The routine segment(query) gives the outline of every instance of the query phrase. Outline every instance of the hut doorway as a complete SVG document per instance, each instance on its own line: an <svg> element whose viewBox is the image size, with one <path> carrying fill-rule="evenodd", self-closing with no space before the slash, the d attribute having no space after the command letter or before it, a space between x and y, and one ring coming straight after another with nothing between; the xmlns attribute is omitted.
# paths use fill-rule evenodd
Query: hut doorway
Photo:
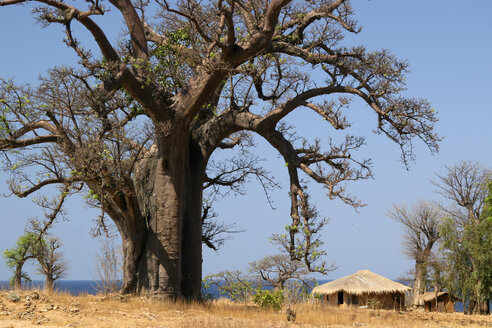
<svg viewBox="0 0 492 328"><path fill-rule="evenodd" d="M338 304L343 304L344 302L343 291L339 291L338 294Z"/></svg>

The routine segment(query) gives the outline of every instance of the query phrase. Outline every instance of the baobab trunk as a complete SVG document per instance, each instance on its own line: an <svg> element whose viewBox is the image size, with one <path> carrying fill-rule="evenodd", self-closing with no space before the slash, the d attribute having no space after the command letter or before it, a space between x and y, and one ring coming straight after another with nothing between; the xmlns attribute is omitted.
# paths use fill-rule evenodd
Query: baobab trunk
<svg viewBox="0 0 492 328"><path fill-rule="evenodd" d="M136 177L137 196L145 224L146 232L141 240L135 240L133 248L142 248L134 254L140 256L135 265L140 280L138 290L147 290L151 293L164 295L176 298L181 296L181 253L183 209L183 205L185 174L185 167L187 155L186 148L181 144L186 138L181 139L175 134L168 134L168 138L158 138L157 147L155 158L149 158L139 170Z"/></svg>
<svg viewBox="0 0 492 328"><path fill-rule="evenodd" d="M50 294L53 290L54 285L54 281L51 276L52 275L46 275L45 283L45 287L46 291L50 292Z"/></svg>
<svg viewBox="0 0 492 328"><path fill-rule="evenodd" d="M25 262L21 262L16 265L16 268L14 276L14 289L17 290L21 290L22 288L22 270L24 263Z"/></svg>
<svg viewBox="0 0 492 328"><path fill-rule="evenodd" d="M147 156L138 163L133 182L135 192L120 192L120 198L113 196L107 211L118 227L121 236L123 251L123 277L122 292L126 294L156 294L174 297L183 297L190 300L200 298L202 269L202 222L201 213L203 181L205 176L206 160L199 147L187 142L174 147L175 152L179 150L180 156L174 155L178 160L172 162L172 150L163 146L164 151L158 146L153 146Z"/></svg>
<svg viewBox="0 0 492 328"><path fill-rule="evenodd" d="M140 218L125 219L126 224L119 228L121 233L124 251L124 272L123 293L146 293L190 299L200 298L202 257L201 240L201 212L202 192L206 163L198 147L190 147L189 140L186 136L179 137L175 132L157 143L157 147L153 147L148 157L139 164L135 176L135 186L138 203L138 211L135 215L141 214Z"/></svg>
<svg viewBox="0 0 492 328"><path fill-rule="evenodd" d="M144 289L149 289L148 284L149 280L147 274L145 251L146 240L148 233L145 221L140 211L136 197L132 197L131 206L136 209L131 215L123 215L129 213L122 213L125 220L119 220L117 226L120 232L123 255L123 271L122 294L135 294Z"/></svg>
<svg viewBox="0 0 492 328"><path fill-rule="evenodd" d="M182 235L182 281L181 288L184 297L189 300L201 299L202 263L202 215L203 183L205 175L207 159L202 154L199 147L190 143L189 150L189 162L187 167L186 180L186 191L184 201L184 211Z"/></svg>
<svg viewBox="0 0 492 328"><path fill-rule="evenodd" d="M426 289L426 279L427 273L426 266L426 262L419 260L417 260L415 266L414 292L412 305L417 306L419 306L419 296L425 293Z"/></svg>

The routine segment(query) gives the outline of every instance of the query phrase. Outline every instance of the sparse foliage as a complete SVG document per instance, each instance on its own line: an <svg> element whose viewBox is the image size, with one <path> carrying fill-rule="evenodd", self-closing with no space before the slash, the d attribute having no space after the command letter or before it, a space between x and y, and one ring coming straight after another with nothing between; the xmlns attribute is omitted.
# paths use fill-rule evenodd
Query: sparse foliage
<svg viewBox="0 0 492 328"><path fill-rule="evenodd" d="M121 280L121 256L119 255L118 248L114 243L113 238L105 238L101 237L99 244L99 249L96 255L96 288L99 293L107 294L119 292L121 286L120 282Z"/></svg>
<svg viewBox="0 0 492 328"><path fill-rule="evenodd" d="M434 204L428 201L417 201L409 210L405 204L393 204L393 207L386 213L390 218L402 224L404 229L403 242L403 252L412 259L415 260L413 305L418 306L418 296L426 292L429 262L431 258L431 252L434 245L439 240L439 224L442 218L442 213Z"/></svg>
<svg viewBox="0 0 492 328"><path fill-rule="evenodd" d="M295 265L297 270L302 268L309 272L315 272L325 274L336 269L334 264L327 265L325 260L326 252L323 248L323 242L321 239L321 229L328 223L328 219L320 216L315 206L308 202L309 196L305 193L304 196L304 203L302 207L301 216L294 221L292 225L285 226L285 234L274 234L269 238L273 244L279 246L283 254L287 254L291 261L291 266Z"/></svg>
<svg viewBox="0 0 492 328"><path fill-rule="evenodd" d="M203 283L203 287L207 289L213 286L218 289L221 295L224 295L233 300L239 302L245 302L250 300L254 293L256 287L251 277L246 276L240 271L225 271L204 277Z"/></svg>
<svg viewBox="0 0 492 328"><path fill-rule="evenodd" d="M267 256L260 260L250 263L249 271L256 274L270 286L276 289L284 289L286 282L291 279L299 279L304 282L309 272L302 261L291 260L289 256L285 254L278 254L280 255Z"/></svg>
<svg viewBox="0 0 492 328"><path fill-rule="evenodd" d="M492 170L475 161L467 160L469 161L461 161L455 165L451 166L445 166L445 174L436 174L437 180L431 182L437 187L437 192L449 202L444 204L439 204L442 210L462 227L466 226L469 222L473 221L478 222L483 210L488 191L487 184L492 178Z"/></svg>
<svg viewBox="0 0 492 328"><path fill-rule="evenodd" d="M54 283L61 278L65 278L68 270L68 263L64 260L62 254L58 251L62 244L57 238L49 237L44 240L42 249L41 247L35 256L38 262L38 272L45 276L45 287L48 291L52 291L54 288Z"/></svg>
<svg viewBox="0 0 492 328"><path fill-rule="evenodd" d="M385 50L371 51L357 45L350 47L343 41L345 34L360 32L349 0L320 1L282 0L260 1L158 1L155 5L135 4L128 0L110 0L111 7L89 1L83 9L59 0L36 0L35 16L43 25L60 24L66 32L65 43L79 56L82 69L70 74L70 78L84 88L68 88L54 81L48 95L59 89L88 97L70 97L74 102L65 101L65 96L57 97L59 104L45 106L42 114L25 116L12 109L19 99L2 96L0 149L5 151L32 146L54 154L61 150L71 152L66 161L66 173L34 184L70 184L83 181L93 191L91 196L116 224L122 235L125 262L124 292L151 290L156 293L193 298L200 295L203 185L208 181L207 170L212 155L220 150L236 148L246 131L265 139L283 158L289 178L292 224L285 243L292 258L304 261L309 270L323 271L323 265L313 265L318 254L303 249L304 242L316 244L309 235L320 224L302 223L310 209L300 173L321 184L329 197L357 208L363 203L347 191L346 183L372 177L370 160L356 158L353 153L364 144L364 137L348 136L340 144L296 138L286 119L292 111L304 108L312 111L333 130L344 130L350 125L345 115L352 96L361 99L374 115L377 133L384 134L400 147L404 164L413 159L412 140L421 139L434 153L440 139L433 131L437 113L426 100L402 96L408 65ZM102 15L111 8L122 13L126 32L121 43L112 43L92 16ZM72 27L79 22L96 40L97 50L84 48ZM127 123L144 115L152 124L140 134ZM27 2L23 0L0 0L0 7ZM81 100L86 111L75 111L73 106ZM304 238L297 238L297 232L304 233Z"/></svg>

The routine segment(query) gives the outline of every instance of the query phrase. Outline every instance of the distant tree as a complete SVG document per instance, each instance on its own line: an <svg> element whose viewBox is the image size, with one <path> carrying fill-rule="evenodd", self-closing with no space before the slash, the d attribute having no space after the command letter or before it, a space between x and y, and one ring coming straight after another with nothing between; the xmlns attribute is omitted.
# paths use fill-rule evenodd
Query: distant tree
<svg viewBox="0 0 492 328"><path fill-rule="evenodd" d="M352 97L362 100L374 116L375 130L401 146L403 161L412 160L413 139L420 139L433 151L437 151L440 138L433 131L437 119L435 111L426 100L403 96L408 65L385 50L371 51L361 46L348 46L343 36L360 32L348 0L322 1L261 0L159 1L151 5L146 1L110 0L108 5L96 1L74 4L56 0L36 0L35 14L42 24L59 24L66 32L65 42L79 57L83 71L77 75L94 101L86 121L73 120L79 112L70 111L72 103L62 100L60 107L44 107L42 115L25 117L18 115L6 106L1 121L0 149L16 149L31 146L52 145L55 153L60 148L74 152L66 161L84 159L77 151L76 144L94 145L92 152L100 157L117 158L109 165L81 165L70 178L76 179L79 172L96 172L93 180L85 180L101 202L105 203L122 236L125 256L125 293L145 291L190 299L200 296L202 256L202 210L203 190L210 158L218 150L236 147L244 135L254 134L263 139L282 157L288 174L291 206L291 231L288 241L294 243L306 197L300 174L322 185L331 199L338 199L356 208L363 204L347 191L345 183L372 177L370 161L356 158L352 153L364 145L364 137L349 135L338 144L329 138L325 151L320 140L309 141L296 137L286 120L293 111L310 110L328 125L330 133L348 128L350 124L345 112ZM136 152L131 143L112 142L122 129L121 124L134 120L137 116L146 116L153 124L141 136L151 136L152 147ZM111 42L95 17L109 10L116 10L122 15L124 24L122 42ZM129 148L132 155L124 169L140 166L134 174L119 175L120 149ZM91 34L98 49L87 49L76 37L74 26L80 26ZM128 107L112 106L111 97L123 90L136 106L129 112ZM97 130L104 132L72 138L80 129L87 129L97 120ZM28 3L24 0L0 0L0 7ZM55 113L62 110L66 113L61 120ZM288 247L293 253L300 245L294 244ZM118 179L127 179L126 184L118 185ZM121 208L132 210L119 216ZM116 132L109 134L107 128L116 127ZM104 137L109 143L98 143Z"/></svg>
<svg viewBox="0 0 492 328"><path fill-rule="evenodd" d="M327 265L325 260L326 252L323 247L323 242L321 239L321 231L328 222L328 219L320 216L315 206L309 202L309 197L306 197L304 206L300 218L295 226L287 225L283 234L273 234L269 239L272 244L279 246L280 254L267 256L262 259L250 263L249 271L258 274L260 278L271 286L277 289L284 289L286 282L290 280L296 280L308 287L308 281L310 274L314 272L326 274L336 269L334 264ZM292 245L298 245L297 248L292 248ZM291 239L295 239L294 243Z"/></svg>
<svg viewBox="0 0 492 328"><path fill-rule="evenodd" d="M403 253L415 260L413 305L417 306L419 302L418 297L426 292L426 285L428 274L428 269L432 248L439 238L439 223L442 218L442 214L438 208L432 203L428 201L417 201L409 210L405 204L394 204L391 210L387 211L387 215L394 220L402 224L404 229L403 242Z"/></svg>
<svg viewBox="0 0 492 328"><path fill-rule="evenodd" d="M100 236L99 249L96 255L96 288L98 292L106 294L118 292L120 288L119 284L121 277L122 270L121 269L122 264L121 257L118 251L118 246L114 244L114 239L107 236Z"/></svg>
<svg viewBox="0 0 492 328"><path fill-rule="evenodd" d="M22 289L22 280L30 280L29 276L24 272L22 270L24 265L28 260L35 259L40 249L44 247L44 240L40 239L37 234L27 232L23 235L19 237L14 248L8 249L3 252L3 255L9 268L14 269L14 274L11 281L14 288L17 289Z"/></svg>
<svg viewBox="0 0 492 328"><path fill-rule="evenodd" d="M492 218L488 217L477 223L473 222L466 225L464 229L460 228L456 221L448 218L443 223L441 228L442 242L442 253L446 262L444 286L463 300L465 313L476 314L490 314L489 302L492 294L492 257L491 253L492 245Z"/></svg>
<svg viewBox="0 0 492 328"><path fill-rule="evenodd" d="M309 201L309 195L305 194L301 210L293 224L285 226L285 232L282 234L274 234L270 236L270 242L279 247L282 254L286 254L294 264L296 260L304 264L298 268L304 268L309 272L315 272L323 274L327 274L335 269L334 264L328 265L324 257L328 254L323 247L321 231L325 225L329 222L328 218L320 216L315 205Z"/></svg>
<svg viewBox="0 0 492 328"><path fill-rule="evenodd" d="M437 180L432 182L437 188L437 192L449 202L437 205L459 225L463 227L472 221L477 222L482 214L488 192L487 184L492 177L492 170L482 165L476 161L468 160L466 161L461 161L455 165L451 166L445 166L445 172L442 174L436 174Z"/></svg>
<svg viewBox="0 0 492 328"><path fill-rule="evenodd" d="M492 176L492 170L475 161L462 161L453 166L446 166L446 174L438 175L438 181L433 183L438 187L438 192L451 202L439 205L448 215L440 227L440 233L442 237L441 253L445 261L444 279L445 286L463 300L465 307L465 312L473 314L486 314L491 312L489 303L492 293L492 233L492 220L490 216L490 183Z"/></svg>
<svg viewBox="0 0 492 328"><path fill-rule="evenodd" d="M302 261L291 260L289 255L284 254L280 254L278 255L267 256L262 259L252 262L249 266L249 271L259 275L261 279L271 286L276 289L284 289L285 283L291 279L298 279L304 281L309 272Z"/></svg>
<svg viewBox="0 0 492 328"><path fill-rule="evenodd" d="M68 269L68 263L64 260L62 254L58 251L62 244L57 238L49 237L43 241L43 246L39 248L35 255L38 262L38 266L37 271L41 274L45 276L45 287L49 292L53 291L55 281L66 276Z"/></svg>
<svg viewBox="0 0 492 328"><path fill-rule="evenodd" d="M307 196L300 219L295 227L289 225L285 227L287 233L270 235L270 242L280 248L281 254L267 256L249 264L249 272L252 276L246 276L240 271L227 271L206 277L204 284L207 288L213 285L233 300L246 300L254 294L252 301L262 306L272 307L278 309L287 298L292 303L306 295L316 282L312 277L313 272L326 274L336 269L334 263L328 266L324 258L326 254L321 237L321 230L328 220L320 216L314 205L308 203ZM291 250L289 241L291 237L296 238L295 242L299 245L295 250ZM265 291L265 287L274 289Z"/></svg>
<svg viewBox="0 0 492 328"><path fill-rule="evenodd" d="M442 245L442 253L446 262L445 273L445 286L463 300L465 307L465 313L476 314L489 314L492 297L492 220L490 199L492 198L492 183L489 184L487 188L489 195L485 200L482 215L476 220L468 220L463 228L462 222L451 218L446 219L441 226L441 233L443 238Z"/></svg>
<svg viewBox="0 0 492 328"><path fill-rule="evenodd" d="M250 300L259 284L254 282L254 278L246 275L237 269L236 271L224 271L204 277L203 286L206 289L213 287L217 289L221 295L225 295L234 301L241 302L245 302Z"/></svg>

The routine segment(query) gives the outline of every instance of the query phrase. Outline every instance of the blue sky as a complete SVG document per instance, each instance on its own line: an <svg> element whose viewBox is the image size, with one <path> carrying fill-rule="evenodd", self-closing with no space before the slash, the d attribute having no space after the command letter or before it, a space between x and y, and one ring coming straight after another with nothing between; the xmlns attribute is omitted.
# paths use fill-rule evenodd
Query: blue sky
<svg viewBox="0 0 492 328"><path fill-rule="evenodd" d="M399 148L383 136L371 134L377 122L362 103L355 102L350 109L351 133L367 136L367 144L356 156L360 158L372 157L375 179L351 184L350 191L368 204L357 213L339 201L330 201L319 186L311 185L310 192L321 213L331 219L323 233L328 259L340 267L327 278L334 279L365 268L391 278L396 278L412 267L412 262L400 253L401 227L383 214L395 202L413 202L418 199L440 200L430 182L443 167L465 159L477 160L488 167L492 163L490 123L492 83L492 67L490 63L492 51L492 1L478 0L467 3L445 0L415 0L411 1L385 0L353 0L356 17L363 29L359 35L350 37L347 42L364 45L369 49L388 49L394 54L409 61L411 72L407 78L407 95L427 98L439 112L440 120L436 131L444 137L439 154L431 155L424 145L416 141L415 148L417 159L408 172L399 161ZM271 209L256 183L248 184L246 196L226 198L218 204L217 211L223 221L236 223L245 232L233 236L219 252L204 250L204 274L236 269L245 270L249 262L278 251L266 241L271 233L282 232L282 227L289 222L289 204L286 173L283 163L265 143L260 143L257 153L265 159L265 166L272 171L284 188L271 193L276 210ZM48 68L60 64L73 64L76 60L75 55L62 43L63 33L59 27L42 28L31 18L29 6L0 8L0 45L0 77L13 77L19 82L36 82L37 77ZM94 266L97 241L89 237L90 226L97 213L87 208L80 199L75 199L67 206L69 221L60 221L53 232L64 244L64 252L71 265L68 279L94 279ZM0 251L13 246L17 237L22 234L27 218L40 214L29 199L20 200L11 198L0 198ZM300 134L319 137L326 141L332 132L319 119L302 109L290 117L297 127ZM4 264L0 264L0 280L7 280L11 274ZM96 19L102 23L106 18L113 23L119 21L115 9L110 15ZM0 192L6 192L4 173L0 173ZM115 24L105 24L113 36L119 32Z"/></svg>

